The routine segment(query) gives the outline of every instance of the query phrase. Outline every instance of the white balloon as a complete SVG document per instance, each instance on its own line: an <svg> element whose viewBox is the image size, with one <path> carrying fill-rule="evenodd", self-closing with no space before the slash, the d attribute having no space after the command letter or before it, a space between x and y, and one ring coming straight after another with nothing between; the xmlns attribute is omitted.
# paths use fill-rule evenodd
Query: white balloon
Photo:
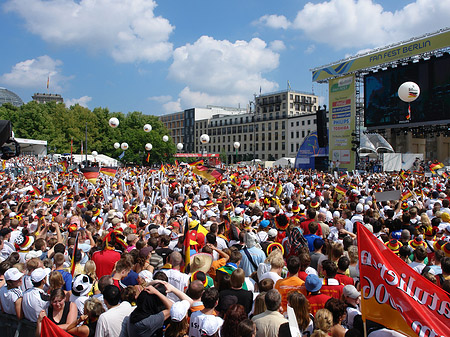
<svg viewBox="0 0 450 337"><path fill-rule="evenodd" d="M147 143L145 146L145 148L147 151L151 151L153 147L151 143Z"/></svg>
<svg viewBox="0 0 450 337"><path fill-rule="evenodd" d="M182 143L178 143L177 145L177 149L181 151L183 148L184 147Z"/></svg>
<svg viewBox="0 0 450 337"><path fill-rule="evenodd" d="M415 100L419 97L420 93L420 89L418 85L416 83L412 82L405 82L399 87L398 91L398 95L401 100L405 102L411 102Z"/></svg>
<svg viewBox="0 0 450 337"><path fill-rule="evenodd" d="M120 147L120 143L116 142L115 144L114 142L114 147L115 149L119 149Z"/></svg>
<svg viewBox="0 0 450 337"><path fill-rule="evenodd" d="M145 132L150 132L152 130L152 126L149 124L145 124L144 127L143 126Z"/></svg>
<svg viewBox="0 0 450 337"><path fill-rule="evenodd" d="M119 125L119 120L117 118L113 117L109 119L109 126L113 128L117 128Z"/></svg>
<svg viewBox="0 0 450 337"><path fill-rule="evenodd" d="M121 149L123 150L127 150L129 146L128 145L128 144L124 142L124 143L121 144Z"/></svg>
<svg viewBox="0 0 450 337"><path fill-rule="evenodd" d="M209 143L210 139L209 135L205 134L202 134L200 137L200 141L202 144L206 144Z"/></svg>
<svg viewBox="0 0 450 337"><path fill-rule="evenodd" d="M238 149L240 147L240 143L238 142L234 142L234 144L233 145L235 149Z"/></svg>
<svg viewBox="0 0 450 337"><path fill-rule="evenodd" d="M167 142L169 139L170 138L166 135L164 135L162 139L163 139L164 142Z"/></svg>
<svg viewBox="0 0 450 337"><path fill-rule="evenodd" d="M92 157L93 155L94 157L98 155L98 152L96 151L92 151L91 155L92 153Z"/></svg>

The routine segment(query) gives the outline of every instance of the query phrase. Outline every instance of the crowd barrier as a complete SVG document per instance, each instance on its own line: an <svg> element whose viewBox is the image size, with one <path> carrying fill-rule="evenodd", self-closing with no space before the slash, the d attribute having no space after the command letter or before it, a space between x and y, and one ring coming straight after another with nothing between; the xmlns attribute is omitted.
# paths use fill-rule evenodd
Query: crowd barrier
<svg viewBox="0 0 450 337"><path fill-rule="evenodd" d="M0 336L5 337L36 337L36 323L30 321L25 319L18 320L16 316L0 313Z"/></svg>

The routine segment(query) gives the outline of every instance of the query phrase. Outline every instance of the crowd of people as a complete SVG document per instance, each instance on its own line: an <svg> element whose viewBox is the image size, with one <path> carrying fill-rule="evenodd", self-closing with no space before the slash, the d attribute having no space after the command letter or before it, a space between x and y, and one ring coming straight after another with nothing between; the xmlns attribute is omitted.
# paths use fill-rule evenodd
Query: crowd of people
<svg viewBox="0 0 450 337"><path fill-rule="evenodd" d="M78 172L46 159L23 156L4 163L4 168L21 167L19 176L2 172L0 176L0 306L3 313L36 323L36 334L40 335L46 318L73 336L160 336L175 337L225 336L259 337L290 336L364 336L360 307L361 296L358 264L357 227L364 226L419 274L450 293L450 181L436 174L361 173L304 171L250 166L237 168L223 167L214 179L195 174L191 165L169 165L156 169L133 167L113 169L100 174L94 183ZM370 320L367 324L368 336L404 336ZM376 193L394 190L403 192L402 200L376 201Z"/></svg>

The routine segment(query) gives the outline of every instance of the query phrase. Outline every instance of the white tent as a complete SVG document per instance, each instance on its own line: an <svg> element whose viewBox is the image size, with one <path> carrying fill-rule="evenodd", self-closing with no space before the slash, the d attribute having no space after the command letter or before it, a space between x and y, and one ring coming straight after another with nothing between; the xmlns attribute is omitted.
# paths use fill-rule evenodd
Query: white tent
<svg viewBox="0 0 450 337"><path fill-rule="evenodd" d="M295 163L295 158L283 157L273 162L272 167L284 167L282 168L289 167L293 167L293 166Z"/></svg>
<svg viewBox="0 0 450 337"><path fill-rule="evenodd" d="M47 155L47 141L41 140L28 139L20 138L15 138L15 140L19 143L20 147L20 153L28 155L45 156Z"/></svg>
<svg viewBox="0 0 450 337"><path fill-rule="evenodd" d="M95 156L95 161L93 156L89 154L87 156L87 160L91 162L97 162L102 166L114 166L112 167L118 166L118 161L115 159L108 156L101 154L97 154L99 155ZM73 154L73 159L75 163L80 163L86 159L86 155Z"/></svg>

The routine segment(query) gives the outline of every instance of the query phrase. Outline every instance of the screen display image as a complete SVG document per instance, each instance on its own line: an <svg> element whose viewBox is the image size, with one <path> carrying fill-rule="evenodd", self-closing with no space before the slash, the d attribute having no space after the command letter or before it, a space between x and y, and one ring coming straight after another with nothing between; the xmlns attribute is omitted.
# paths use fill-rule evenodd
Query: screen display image
<svg viewBox="0 0 450 337"><path fill-rule="evenodd" d="M364 118L365 126L369 128L384 126L396 126L401 127L418 126L434 122L450 120L450 55L447 53L440 57L432 57L428 60L421 60L416 63L409 63L404 66L399 65L395 68L391 68L387 70L370 73L364 77ZM409 81L417 83L420 88L420 96L414 101L410 103L410 120L407 119L409 104L400 99L397 92L401 84Z"/></svg>

